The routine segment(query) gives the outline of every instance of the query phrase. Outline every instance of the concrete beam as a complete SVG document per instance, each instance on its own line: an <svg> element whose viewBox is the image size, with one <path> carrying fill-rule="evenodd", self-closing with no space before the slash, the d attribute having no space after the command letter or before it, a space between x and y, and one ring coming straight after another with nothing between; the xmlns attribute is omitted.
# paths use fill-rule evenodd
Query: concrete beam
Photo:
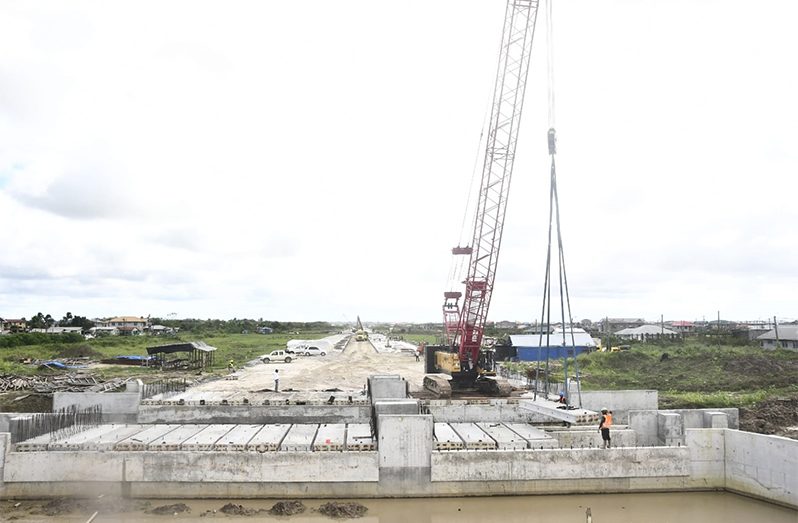
<svg viewBox="0 0 798 523"><path fill-rule="evenodd" d="M460 437L448 423L434 423L435 450L463 450L466 446Z"/></svg>
<svg viewBox="0 0 798 523"><path fill-rule="evenodd" d="M288 424L271 424L262 426L260 430L251 437L246 447L247 451L266 452L271 452L279 450L284 439L293 426Z"/></svg>
<svg viewBox="0 0 798 523"><path fill-rule="evenodd" d="M519 408L537 414L542 415L554 420L559 420L571 424L598 424L600 420L600 414L596 412L585 409L579 409L569 410L557 408L562 405L555 402L545 399L539 397L538 399L526 399L519 401Z"/></svg>
<svg viewBox="0 0 798 523"><path fill-rule="evenodd" d="M370 424L347 424L346 445L346 449L349 451L371 451L376 450L376 443L373 436Z"/></svg>

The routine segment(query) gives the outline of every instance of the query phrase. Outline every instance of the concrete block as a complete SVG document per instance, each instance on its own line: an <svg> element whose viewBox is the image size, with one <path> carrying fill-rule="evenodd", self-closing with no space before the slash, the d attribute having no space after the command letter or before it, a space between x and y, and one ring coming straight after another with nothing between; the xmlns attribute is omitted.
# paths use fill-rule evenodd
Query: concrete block
<svg viewBox="0 0 798 523"><path fill-rule="evenodd" d="M417 468L429 469L433 440L433 421L431 415L383 415L378 418L378 435L380 468L404 469Z"/></svg>
<svg viewBox="0 0 798 523"><path fill-rule="evenodd" d="M279 451L312 451L313 442L319 425L293 424L285 436L279 447Z"/></svg>
<svg viewBox="0 0 798 523"><path fill-rule="evenodd" d="M473 423L454 423L449 424L463 441L466 449L470 449L493 450L497 448L496 442L484 431L480 427Z"/></svg>
<svg viewBox="0 0 798 523"><path fill-rule="evenodd" d="M557 448L560 443L553 437L542 430L538 429L527 423L505 423L505 426L523 438L527 443L527 448L532 449L540 449Z"/></svg>
<svg viewBox="0 0 798 523"><path fill-rule="evenodd" d="M636 445L641 447L646 446L652 446L659 445L657 410L649 410L647 411L631 411L629 414L629 421L628 425L636 434Z"/></svg>
<svg viewBox="0 0 798 523"><path fill-rule="evenodd" d="M384 399L402 399L407 397L407 383L400 375L373 375L368 377L368 388L373 402Z"/></svg>
<svg viewBox="0 0 798 523"><path fill-rule="evenodd" d="M374 409L377 416L386 415L414 415L419 414L419 404L418 400L408 399L396 399L392 400L379 400L374 402Z"/></svg>
<svg viewBox="0 0 798 523"><path fill-rule="evenodd" d="M463 450L465 447L464 443L460 437L448 423L434 423L434 432L435 450Z"/></svg>
<svg viewBox="0 0 798 523"><path fill-rule="evenodd" d="M351 451L371 451L376 450L376 443L373 436L370 424L347 424L346 443L346 450Z"/></svg>
<svg viewBox="0 0 798 523"><path fill-rule="evenodd" d="M592 428L586 429L581 427L576 430L571 429L553 430L547 430L547 434L556 439L560 448L598 448L602 446L603 442L601 435L597 428ZM612 447L637 447L637 434L632 430L613 426L610 433Z"/></svg>
<svg viewBox="0 0 798 523"><path fill-rule="evenodd" d="M313 451L343 451L346 447L346 424L320 424L312 447Z"/></svg>
<svg viewBox="0 0 798 523"><path fill-rule="evenodd" d="M477 423L477 426L490 436L496 443L496 447L501 450L525 449L528 448L528 442L523 438L513 431L500 423Z"/></svg>
<svg viewBox="0 0 798 523"><path fill-rule="evenodd" d="M685 444L684 437L684 428L681 414L670 412L658 412L657 416L658 430L658 437L660 442L667 446L677 446Z"/></svg>
<svg viewBox="0 0 798 523"><path fill-rule="evenodd" d="M263 428L263 425L257 424L239 424L234 427L224 436L215 443L214 450L224 452L238 451L238 452L247 450L247 446L252 438Z"/></svg>
<svg viewBox="0 0 798 523"><path fill-rule="evenodd" d="M214 425L208 425L197 433L187 439L181 443L180 449L187 451L210 451L215 450L215 446L216 442L223 438L231 430L236 426L232 425L212 424Z"/></svg>
<svg viewBox="0 0 798 523"><path fill-rule="evenodd" d="M542 415L550 419L564 421L570 424L594 424L598 425L600 418L600 414L596 412L585 409L581 409L567 410L558 408L561 404L539 397L535 399L530 398L519 401L519 408L539 415Z"/></svg>
<svg viewBox="0 0 798 523"><path fill-rule="evenodd" d="M729 415L723 412L713 411L703 411L704 421L704 428L729 428Z"/></svg>
<svg viewBox="0 0 798 523"><path fill-rule="evenodd" d="M5 464L7 456L10 451L11 445L11 434L7 432L0 432L0 492L2 492L2 487L4 483Z"/></svg>
<svg viewBox="0 0 798 523"><path fill-rule="evenodd" d="M246 447L247 451L266 452L270 452L279 450L282 443L292 426L288 424L270 424L263 425L259 431L251 437ZM314 432L316 426L313 424ZM310 450L308 445L306 450Z"/></svg>
<svg viewBox="0 0 798 523"><path fill-rule="evenodd" d="M658 410L658 390L629 390L607 391L582 391L581 393L581 406L586 409L598 412L603 408L607 408L613 412L613 421L617 424L629 424L629 412L639 410ZM576 389L572 385L569 395L572 404L576 404L578 397Z"/></svg>

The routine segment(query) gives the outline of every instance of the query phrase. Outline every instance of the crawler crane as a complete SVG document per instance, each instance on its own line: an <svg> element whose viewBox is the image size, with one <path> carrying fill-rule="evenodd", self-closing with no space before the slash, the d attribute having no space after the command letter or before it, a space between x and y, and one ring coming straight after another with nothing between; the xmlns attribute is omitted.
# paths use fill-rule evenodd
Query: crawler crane
<svg viewBox="0 0 798 523"><path fill-rule="evenodd" d="M469 256L468 271L464 291L445 291L443 310L446 346L427 347L425 388L442 397L450 396L452 389L477 390L484 393L503 396L509 395L511 388L508 383L496 376L493 349L481 346L494 283L519 130L531 50L538 9L538 0L508 0L506 10L493 97L471 244L465 247L455 247L451 252L456 256Z"/></svg>

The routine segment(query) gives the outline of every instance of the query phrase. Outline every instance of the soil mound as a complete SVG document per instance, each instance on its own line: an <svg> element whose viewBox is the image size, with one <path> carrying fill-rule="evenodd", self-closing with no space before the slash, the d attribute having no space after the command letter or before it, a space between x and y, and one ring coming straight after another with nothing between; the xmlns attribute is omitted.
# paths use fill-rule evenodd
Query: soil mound
<svg viewBox="0 0 798 523"><path fill-rule="evenodd" d="M253 509L247 508L242 505L238 505L233 503L228 503L221 508L220 511L221 512L228 515L245 516L253 516L258 514L264 511L264 509Z"/></svg>
<svg viewBox="0 0 798 523"><path fill-rule="evenodd" d="M364 516L368 510L367 507L359 503L353 502L346 503L330 502L321 506L318 510L321 513L329 517L340 519L349 518L358 518Z"/></svg>
<svg viewBox="0 0 798 523"><path fill-rule="evenodd" d="M176 513L190 512L190 507L189 507L183 503L179 503L175 504L167 505L156 507L145 512L150 514L163 515L172 515Z"/></svg>
<svg viewBox="0 0 798 523"><path fill-rule="evenodd" d="M775 434L788 437L796 437L795 431L790 428L798 425L798 396L788 398L775 398L757 403L754 407L740 409L740 429L746 431L767 434Z"/></svg>
<svg viewBox="0 0 798 523"><path fill-rule="evenodd" d="M302 513L307 509L301 501L280 501L272 506L272 507L268 512L273 515L283 515L287 516Z"/></svg>
<svg viewBox="0 0 798 523"><path fill-rule="evenodd" d="M88 345L84 344L78 345L68 345L59 347L55 354L55 357L60 358L81 358L85 357L94 358L103 358L102 354Z"/></svg>
<svg viewBox="0 0 798 523"><path fill-rule="evenodd" d="M56 516L81 511L87 511L86 503L82 500L63 498L58 498L50 501L41 506L41 508L32 511L31 514L41 514L49 516Z"/></svg>

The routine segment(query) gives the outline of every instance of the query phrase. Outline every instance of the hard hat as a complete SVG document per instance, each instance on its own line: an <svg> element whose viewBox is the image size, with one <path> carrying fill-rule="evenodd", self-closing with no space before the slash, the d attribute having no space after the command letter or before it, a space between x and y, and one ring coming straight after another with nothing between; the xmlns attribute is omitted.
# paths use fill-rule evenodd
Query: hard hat
<svg viewBox="0 0 798 523"><path fill-rule="evenodd" d="M603 408L602 407L601 412L606 413L604 412L608 412L608 410L605 406L605 408Z"/></svg>

